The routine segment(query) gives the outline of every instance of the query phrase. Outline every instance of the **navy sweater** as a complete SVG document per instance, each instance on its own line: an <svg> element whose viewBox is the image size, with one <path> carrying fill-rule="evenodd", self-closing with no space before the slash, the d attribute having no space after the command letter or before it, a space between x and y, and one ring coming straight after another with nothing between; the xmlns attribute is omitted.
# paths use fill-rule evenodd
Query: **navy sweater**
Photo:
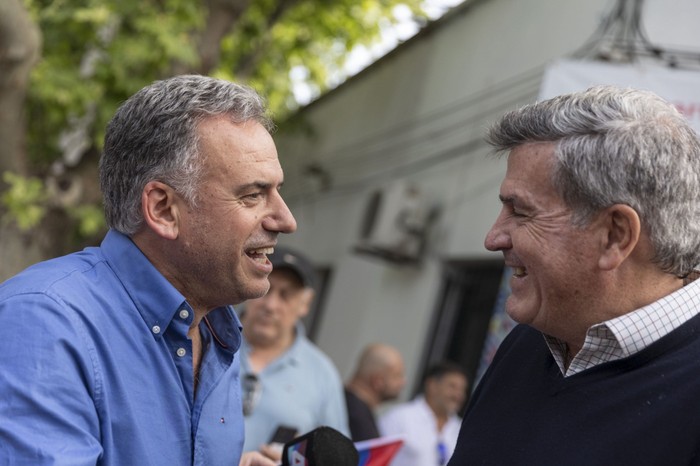
<svg viewBox="0 0 700 466"><path fill-rule="evenodd" d="M696 316L669 334L638 353L620 360L606 363L564 378L539 332L523 325L516 327L502 344L472 398L464 418L456 449L448 466L509 465L539 466L554 465L560 466L627 465L633 466L700 465L700 316Z"/></svg>

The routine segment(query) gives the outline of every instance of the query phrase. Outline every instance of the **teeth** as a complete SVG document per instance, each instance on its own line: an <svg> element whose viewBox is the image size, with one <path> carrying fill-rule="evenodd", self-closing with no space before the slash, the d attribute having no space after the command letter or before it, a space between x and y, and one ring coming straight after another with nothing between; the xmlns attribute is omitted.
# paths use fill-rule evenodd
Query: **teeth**
<svg viewBox="0 0 700 466"><path fill-rule="evenodd" d="M263 247L265 248L252 249L247 252L248 256L255 261L263 264L267 263L267 254L271 254L275 251L273 247Z"/></svg>
<svg viewBox="0 0 700 466"><path fill-rule="evenodd" d="M274 248L270 247L266 247L264 248L254 249L249 251L249 254L271 254L274 252Z"/></svg>
<svg viewBox="0 0 700 466"><path fill-rule="evenodd" d="M518 278L523 277L527 275L526 269L523 267L514 267L513 270L513 275Z"/></svg>

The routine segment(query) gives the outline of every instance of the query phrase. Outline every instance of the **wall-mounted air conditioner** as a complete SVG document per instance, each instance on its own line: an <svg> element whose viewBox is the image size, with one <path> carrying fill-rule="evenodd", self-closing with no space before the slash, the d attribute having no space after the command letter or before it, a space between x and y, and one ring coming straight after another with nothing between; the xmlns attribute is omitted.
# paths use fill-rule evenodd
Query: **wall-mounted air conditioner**
<svg viewBox="0 0 700 466"><path fill-rule="evenodd" d="M424 250L429 228L437 213L437 209L429 203L417 185L403 181L397 181L373 193L368 201L358 243L355 248L355 252L376 256L389 261L400 263L415 263L420 261Z"/></svg>

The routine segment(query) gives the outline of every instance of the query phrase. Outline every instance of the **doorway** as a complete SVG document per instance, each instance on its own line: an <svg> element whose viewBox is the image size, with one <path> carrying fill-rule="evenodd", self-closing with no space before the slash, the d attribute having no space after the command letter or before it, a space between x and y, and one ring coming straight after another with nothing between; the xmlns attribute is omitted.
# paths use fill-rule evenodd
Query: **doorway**
<svg viewBox="0 0 700 466"><path fill-rule="evenodd" d="M430 327L420 373L424 372L431 364L441 360L449 360L463 366L469 378L471 392L483 370L485 357L490 357L494 339L488 334L493 319L506 319L504 328L509 331L512 326L511 321L502 311L502 305L509 292L507 285L510 270L505 268L502 260L487 261L450 261L445 263L441 290L438 297L432 323ZM420 378L415 383L414 394L420 391Z"/></svg>

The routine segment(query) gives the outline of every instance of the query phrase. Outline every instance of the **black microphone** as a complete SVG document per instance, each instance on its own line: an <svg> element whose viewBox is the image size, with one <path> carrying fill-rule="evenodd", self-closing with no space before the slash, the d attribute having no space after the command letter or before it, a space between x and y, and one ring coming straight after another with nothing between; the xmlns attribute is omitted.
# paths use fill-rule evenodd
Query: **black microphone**
<svg viewBox="0 0 700 466"><path fill-rule="evenodd" d="M352 440L333 428L323 426L315 429L286 443L283 450L282 461L282 466L357 466L359 461L359 455Z"/></svg>

